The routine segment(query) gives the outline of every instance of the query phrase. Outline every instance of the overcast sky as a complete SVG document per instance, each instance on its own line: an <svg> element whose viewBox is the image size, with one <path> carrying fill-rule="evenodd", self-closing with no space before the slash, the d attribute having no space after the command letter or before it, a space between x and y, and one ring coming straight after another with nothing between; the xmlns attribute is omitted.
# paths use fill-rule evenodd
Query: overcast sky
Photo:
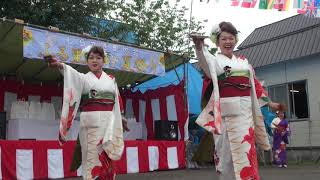
<svg viewBox="0 0 320 180"><path fill-rule="evenodd" d="M200 2L200 0L193 0L193 10L192 15L198 20L202 21L207 19L209 22L203 22L205 26L205 31L208 35L211 29L214 24L217 24L222 21L227 21L232 23L240 31L239 38L239 43L243 41L254 29L280 20L297 14L295 9L290 10L292 11L281 12L274 10L262 10L258 9L258 3L254 9L248 8L234 7L230 6L230 0L220 0L218 3L214 0L210 0L208 4L206 0L201 0L204 2ZM180 4L185 6L190 9L192 0L180 0ZM170 0L170 2L174 2L177 0ZM290 1L293 3L293 0Z"/></svg>

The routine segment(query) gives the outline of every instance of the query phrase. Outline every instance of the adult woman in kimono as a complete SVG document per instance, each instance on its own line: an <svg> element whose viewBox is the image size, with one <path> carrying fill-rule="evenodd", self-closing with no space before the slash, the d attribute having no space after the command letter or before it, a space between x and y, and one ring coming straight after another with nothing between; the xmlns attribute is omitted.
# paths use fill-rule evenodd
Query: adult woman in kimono
<svg viewBox="0 0 320 180"><path fill-rule="evenodd" d="M211 38L222 52L213 57L204 46L204 37L194 34L191 35L196 46L196 51L199 63L206 76L212 80L212 93L208 103L201 113L196 121L198 124L213 134L215 145L214 160L220 179L228 180L239 179L245 180L252 179L256 180L260 179L258 173L258 166L256 154L255 142L264 150L269 150L270 146L266 132L260 107L267 104L273 109L277 109L280 104L269 101L260 83L255 79L253 71L247 59L243 57L236 57L233 53L237 40L237 30L231 23L223 22L213 29Z"/></svg>
<svg viewBox="0 0 320 180"><path fill-rule="evenodd" d="M79 134L82 156L82 171L83 179L87 180L92 179L111 180L115 178L115 174L113 168L112 161L120 159L124 148L122 120L121 113L122 109L122 105L118 90L117 84L114 77L105 73L102 69L103 68L105 55L103 48L94 46L84 53L90 71L86 75L78 72L70 66L59 62L54 58L49 58L49 66L58 68L64 77L64 85L63 106L60 124L59 137L59 141L62 145L66 140L67 132L70 128L78 108L80 108L80 129Z"/></svg>
<svg viewBox="0 0 320 180"><path fill-rule="evenodd" d="M281 168L282 167L286 168L287 166L287 159L286 146L289 142L288 140L288 136L290 136L289 121L287 120L283 111L278 111L276 116L279 116L272 121L271 126L273 129L273 145L272 149L273 153L273 163L279 167Z"/></svg>

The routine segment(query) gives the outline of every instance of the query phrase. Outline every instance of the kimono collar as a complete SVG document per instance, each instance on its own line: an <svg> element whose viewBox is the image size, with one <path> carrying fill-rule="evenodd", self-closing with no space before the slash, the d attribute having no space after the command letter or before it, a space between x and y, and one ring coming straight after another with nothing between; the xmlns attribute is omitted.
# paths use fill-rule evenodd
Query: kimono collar
<svg viewBox="0 0 320 180"><path fill-rule="evenodd" d="M225 58L225 59L234 61L239 60L245 60L247 59L243 56L240 56L238 57L233 54L232 53L232 58L231 59L225 55L221 53L218 53L217 57L218 56L222 57L220 58Z"/></svg>
<svg viewBox="0 0 320 180"><path fill-rule="evenodd" d="M222 57L228 60L237 60L238 58L233 54L231 59L225 55L221 53L218 53L217 55Z"/></svg>
<svg viewBox="0 0 320 180"><path fill-rule="evenodd" d="M103 71L99 74L94 73L90 71L91 73L95 75L98 79L100 79L103 73Z"/></svg>
<svg viewBox="0 0 320 180"><path fill-rule="evenodd" d="M96 74L91 71L89 71L88 74L90 74L92 77L96 77L94 78L100 79L104 76L105 72L103 71L102 70L101 74Z"/></svg>

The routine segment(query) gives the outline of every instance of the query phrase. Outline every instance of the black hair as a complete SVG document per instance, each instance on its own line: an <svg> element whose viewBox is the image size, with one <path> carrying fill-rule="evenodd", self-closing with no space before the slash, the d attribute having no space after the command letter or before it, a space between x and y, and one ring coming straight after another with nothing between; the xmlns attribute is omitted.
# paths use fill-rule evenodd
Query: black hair
<svg viewBox="0 0 320 180"><path fill-rule="evenodd" d="M86 60L88 61L89 56L91 53L95 53L100 55L103 59L105 58L105 54L103 48L99 46L92 46L90 50L89 51L86 56Z"/></svg>
<svg viewBox="0 0 320 180"><path fill-rule="evenodd" d="M221 32L227 32L235 36L236 38L238 33L238 32L236 28L231 24L233 23L228 22L224 22L224 21L220 23L219 26L221 30ZM217 36L217 39L218 41L221 34L220 32Z"/></svg>

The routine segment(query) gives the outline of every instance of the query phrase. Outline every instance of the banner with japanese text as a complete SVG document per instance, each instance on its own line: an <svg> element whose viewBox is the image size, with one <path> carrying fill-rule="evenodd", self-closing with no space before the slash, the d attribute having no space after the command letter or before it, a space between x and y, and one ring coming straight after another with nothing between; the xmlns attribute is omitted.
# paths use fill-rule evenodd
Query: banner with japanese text
<svg viewBox="0 0 320 180"><path fill-rule="evenodd" d="M148 74L159 75L165 75L164 53L160 52L119 44L115 44L97 40L56 32L29 27L25 26L23 30L23 56L28 59L42 59L46 55L53 55L61 62L77 64L86 64L86 60L83 54L82 49L83 49L90 45L102 46L106 54L105 64L104 68L125 71Z"/></svg>

